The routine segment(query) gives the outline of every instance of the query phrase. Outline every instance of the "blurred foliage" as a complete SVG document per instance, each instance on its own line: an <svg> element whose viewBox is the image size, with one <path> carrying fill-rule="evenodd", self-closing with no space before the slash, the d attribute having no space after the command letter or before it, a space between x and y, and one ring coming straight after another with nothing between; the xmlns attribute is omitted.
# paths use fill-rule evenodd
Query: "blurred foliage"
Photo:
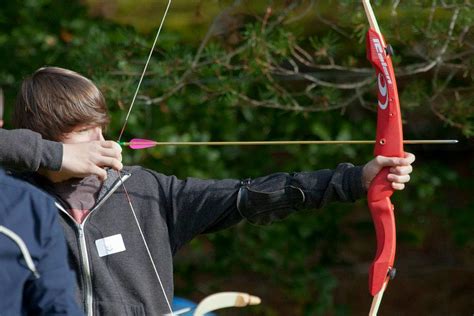
<svg viewBox="0 0 474 316"><path fill-rule="evenodd" d="M174 1L128 124L124 139L136 137L170 141L317 139L372 139L375 131L375 82L372 70L365 57L365 33L369 25L359 1L264 1ZM473 176L472 139L474 132L474 35L473 6L465 1L417 1L374 1L374 8L385 36L396 50L394 59L399 85L406 139L461 138L460 146L410 147L419 160L409 190L395 195L400 242L421 248L437 226L429 224L436 218L456 246L468 253L474 251L472 201ZM335 267L349 267L372 259L373 243L358 253L347 254L351 231L368 240L374 240L372 222L363 201L352 205L333 205L316 213L308 212L269 227L257 228L244 223L230 230L194 240L177 261L177 292L194 295L222 288L226 274L252 275L265 281L268 288L259 290L260 294L284 298L296 315L350 315L351 307L334 302L334 293L342 281L331 272ZM3 3L0 12L0 45L0 84L6 94L7 105L12 104L22 78L45 64L72 69L92 78L107 96L112 120L107 136L114 140L122 125L146 58L166 2L88 1L89 7L74 1L44 0L14 0ZM290 147L177 148L167 147L144 151L124 151L125 161L171 174L209 178L247 178L274 172L332 168L342 160L362 164L371 158L371 147L327 146ZM267 305L257 310L261 315L281 315L281 309ZM124 24L135 25L143 34Z"/></svg>

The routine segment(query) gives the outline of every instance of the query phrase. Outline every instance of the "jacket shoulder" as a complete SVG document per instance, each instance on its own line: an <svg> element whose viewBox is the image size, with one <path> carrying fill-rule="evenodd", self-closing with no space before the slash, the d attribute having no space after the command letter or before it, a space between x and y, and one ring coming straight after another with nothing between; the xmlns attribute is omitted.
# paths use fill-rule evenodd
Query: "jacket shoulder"
<svg viewBox="0 0 474 316"><path fill-rule="evenodd" d="M54 207L54 203L52 198L44 192L30 184L21 180L12 177L7 175L2 170L0 173L0 199L1 217L5 220L15 218L22 218L21 222L25 223L33 219L42 223L41 225L48 223L54 218L56 211Z"/></svg>
<svg viewBox="0 0 474 316"><path fill-rule="evenodd" d="M1 190L4 195L8 195L11 199L14 196L23 195L26 193L30 196L40 199L50 199L50 197L44 192L33 185L25 181L12 176L8 175L3 171L0 171L0 184Z"/></svg>

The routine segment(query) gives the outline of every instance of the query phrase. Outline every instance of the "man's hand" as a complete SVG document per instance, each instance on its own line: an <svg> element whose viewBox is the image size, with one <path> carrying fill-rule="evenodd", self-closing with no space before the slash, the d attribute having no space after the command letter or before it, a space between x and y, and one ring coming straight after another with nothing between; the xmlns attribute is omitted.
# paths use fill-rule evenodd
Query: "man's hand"
<svg viewBox="0 0 474 316"><path fill-rule="evenodd" d="M115 141L92 141L92 142L69 144L63 144L63 157L61 169L58 173L66 176L67 178L76 177L82 178L91 175L97 175L101 181L105 180L107 176L106 171L102 168L109 167L117 170L121 170L123 166L122 163L121 148Z"/></svg>
<svg viewBox="0 0 474 316"><path fill-rule="evenodd" d="M391 167L387 176L387 180L391 182L393 190L403 190L405 187L405 183L408 183L410 180L410 173L413 171L412 164L415 160L415 156L410 153L405 153L405 158L392 157L378 156L369 162L363 167L363 171L362 180L365 188L368 189L372 181L382 168L387 167Z"/></svg>

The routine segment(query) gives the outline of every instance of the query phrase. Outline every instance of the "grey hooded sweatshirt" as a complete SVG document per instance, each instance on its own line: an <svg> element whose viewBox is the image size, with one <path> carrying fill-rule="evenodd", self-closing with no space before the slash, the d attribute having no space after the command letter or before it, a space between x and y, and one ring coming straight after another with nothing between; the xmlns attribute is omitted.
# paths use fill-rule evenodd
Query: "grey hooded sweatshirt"
<svg viewBox="0 0 474 316"><path fill-rule="evenodd" d="M67 206L59 197L56 204L59 208L69 250L71 267L78 273L78 299L82 304L87 315L162 315L170 312L158 281L123 188L121 180L127 190L139 223L169 301L173 299L173 257L181 247L198 235L213 232L232 226L245 219L255 224L269 224L299 210L320 208L332 201L351 202L365 196L365 191L361 182L362 168L342 163L336 169L291 174L279 173L254 179L238 180L203 180L192 178L182 180L140 167L125 167L119 179L117 171L111 171L99 194L96 204L80 225L66 212ZM55 196L46 182L36 180L35 184Z"/></svg>

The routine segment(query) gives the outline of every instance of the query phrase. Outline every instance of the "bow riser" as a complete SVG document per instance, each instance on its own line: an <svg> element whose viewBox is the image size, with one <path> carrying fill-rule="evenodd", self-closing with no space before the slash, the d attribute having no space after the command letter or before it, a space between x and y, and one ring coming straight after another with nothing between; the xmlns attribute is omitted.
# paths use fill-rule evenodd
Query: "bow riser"
<svg viewBox="0 0 474 316"><path fill-rule="evenodd" d="M397 86L390 53L391 48L385 45L384 37L372 28L367 32L367 57L375 69L378 85L378 100L376 141L374 151L374 156L381 155L391 157L404 157L402 125ZM369 273L369 292L375 297L385 286L389 279L388 274L393 268L396 246L396 233L394 213L394 207L390 200L394 190L387 178L390 168L384 168L374 178L368 191L368 203L374 223L377 241L377 251Z"/></svg>

